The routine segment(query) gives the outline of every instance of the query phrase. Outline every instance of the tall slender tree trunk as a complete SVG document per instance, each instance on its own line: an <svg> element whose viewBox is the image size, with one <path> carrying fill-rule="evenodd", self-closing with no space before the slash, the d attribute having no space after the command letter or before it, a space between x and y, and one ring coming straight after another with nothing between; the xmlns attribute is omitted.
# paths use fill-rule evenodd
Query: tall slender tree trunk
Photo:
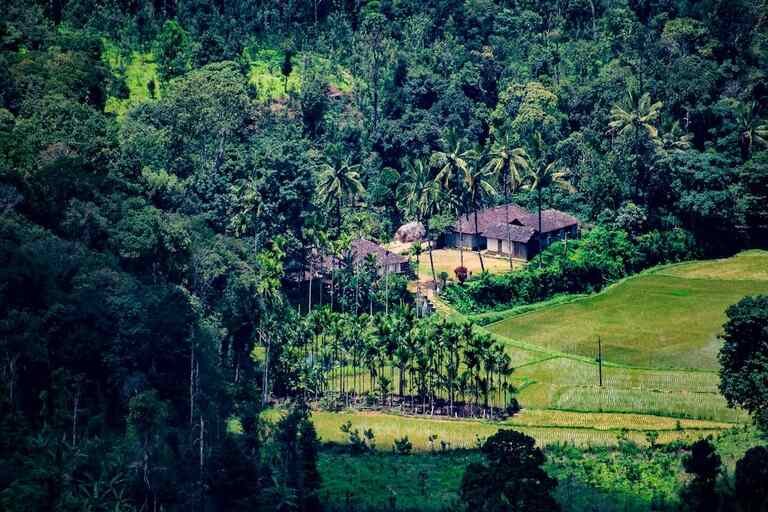
<svg viewBox="0 0 768 512"><path fill-rule="evenodd" d="M538 241L538 263L540 269L542 266L542 254L543 250L542 243L542 188L540 185L537 187L538 205L538 231L537 235Z"/></svg>
<svg viewBox="0 0 768 512"><path fill-rule="evenodd" d="M511 229L509 217L509 204L510 200L509 195L509 177L510 173L508 170L507 174L507 178L505 181L504 191L505 195L505 222L507 229L507 238L508 246L507 244L508 255L510 270L514 269L513 268L513 261L511 235Z"/></svg>
<svg viewBox="0 0 768 512"><path fill-rule="evenodd" d="M268 402L269 394L269 370L271 347L271 336L266 336L266 348L264 369L263 376L263 380L262 387L263 385L262 407L265 407Z"/></svg>
<svg viewBox="0 0 768 512"><path fill-rule="evenodd" d="M475 209L474 214L475 235L479 240L480 236L479 238L478 220L477 209ZM481 272L485 272L485 269L482 255L480 247L479 246L476 250L478 255L481 267Z"/></svg>

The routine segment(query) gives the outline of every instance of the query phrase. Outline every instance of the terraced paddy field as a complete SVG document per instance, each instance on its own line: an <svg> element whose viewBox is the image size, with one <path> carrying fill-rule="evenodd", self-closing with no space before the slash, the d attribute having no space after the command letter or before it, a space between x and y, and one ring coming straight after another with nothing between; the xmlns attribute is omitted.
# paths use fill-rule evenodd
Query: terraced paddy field
<svg viewBox="0 0 768 512"><path fill-rule="evenodd" d="M339 413L315 411L312 418L323 442L344 445L349 439L339 428L349 420L357 430L373 429L379 451L391 452L394 440L407 436L417 452L426 453L443 449L472 449L500 428L513 428L533 436L541 446L570 444L582 447L616 447L620 436L642 445L647 443L649 433L659 434L656 442L688 441L748 426L751 418L742 410L729 408L718 391L719 377L717 371L718 334L725 319L725 309L748 294L768 293L768 251L749 251L728 259L660 267L620 283L599 294L560 304L545 305L529 313L501 312L504 320L476 329L487 330L505 345L515 368L512 378L523 411L504 422L411 416L393 411L346 411ZM598 332L602 338L605 358L600 386L595 341ZM458 321L466 319L442 303L438 313Z"/></svg>
<svg viewBox="0 0 768 512"><path fill-rule="evenodd" d="M718 369L716 356L720 346L718 335L725 320L725 309L747 295L768 293L768 251L749 251L728 259L682 264L650 271L615 284L601 293L567 303L512 316L487 326L489 331L504 338L518 340L550 350L592 358L596 357L598 336L602 341L604 360L618 364L660 369L690 368L712 370Z"/></svg>
<svg viewBox="0 0 768 512"><path fill-rule="evenodd" d="M680 439L691 440L711 434L716 434L734 426L728 423L696 420L684 420L633 414L584 414L556 411L525 411L507 421L499 422L404 416L386 413L353 411L338 413L315 411L312 417L322 442L345 444L348 436L339 429L347 421L361 431L371 429L374 433L377 448L382 451L392 451L394 440L407 436L416 451L420 452L447 449L469 449L478 448L482 441L501 428L511 428L533 436L541 446L566 443L584 447L591 446L616 446L620 434L625 430L627 438L641 444L646 443L646 433L651 430L659 433L658 442L665 443ZM437 436L434 441L430 442L430 436Z"/></svg>

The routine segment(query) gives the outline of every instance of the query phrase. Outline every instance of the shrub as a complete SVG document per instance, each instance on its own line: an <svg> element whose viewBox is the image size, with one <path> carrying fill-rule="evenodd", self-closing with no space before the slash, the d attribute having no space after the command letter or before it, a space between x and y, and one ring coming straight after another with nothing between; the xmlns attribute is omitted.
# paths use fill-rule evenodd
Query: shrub
<svg viewBox="0 0 768 512"><path fill-rule="evenodd" d="M596 227L581 240L569 242L569 247L576 249L565 258L563 243L555 243L542 254L543 267L533 266L520 271L497 275L485 273L460 285L448 285L442 293L442 297L459 311L468 314L535 303L549 299L559 294L592 293L629 274L661 263L674 262L690 259L694 254L695 245L689 232L679 229L666 232L653 231L632 240L625 231Z"/></svg>
<svg viewBox="0 0 768 512"><path fill-rule="evenodd" d="M340 430L348 435L348 439L352 455L360 455L370 453L375 450L375 436L372 429L367 429L360 433L359 429L352 429L352 424L350 420L341 425Z"/></svg>
<svg viewBox="0 0 768 512"><path fill-rule="evenodd" d="M406 435L402 438L394 440L393 451L398 455L410 455L412 452L413 446Z"/></svg>

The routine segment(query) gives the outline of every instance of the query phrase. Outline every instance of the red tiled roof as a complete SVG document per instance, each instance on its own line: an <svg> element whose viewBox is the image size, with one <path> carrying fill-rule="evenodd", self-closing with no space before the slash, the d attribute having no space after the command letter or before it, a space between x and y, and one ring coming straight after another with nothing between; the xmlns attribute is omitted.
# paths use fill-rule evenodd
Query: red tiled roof
<svg viewBox="0 0 768 512"><path fill-rule="evenodd" d="M357 263L365 258L368 254L374 254L377 258L378 264L398 264L407 262L409 258L398 255L389 251L383 247L371 241L364 239L359 239L351 242L350 249L352 251L355 263Z"/></svg>
<svg viewBox="0 0 768 512"><path fill-rule="evenodd" d="M492 226L481 234L487 238L505 240L509 239L514 242L518 242L527 243L533 238L536 232L534 228L527 226L522 226L511 224L510 223L509 230L505 224L497 224L499 225Z"/></svg>
<svg viewBox="0 0 768 512"><path fill-rule="evenodd" d="M579 224L578 219L566 213L552 209L542 210L542 233L546 233L559 230L561 229ZM538 213L531 213L525 220L520 219L522 224L530 226L538 230Z"/></svg>
<svg viewBox="0 0 768 512"><path fill-rule="evenodd" d="M474 214L462 216L456 224L454 229L458 232L461 224L461 231L465 234L478 234L492 238L506 239L506 205L503 205L478 211L478 229L475 231ZM566 213L552 209L542 210L542 233L547 233L580 224L578 219ZM532 213L515 204L509 204L509 223L519 226L538 230L538 213ZM527 230L514 230L519 237L525 237ZM503 229L504 237L493 236L500 233L499 229Z"/></svg>
<svg viewBox="0 0 768 512"><path fill-rule="evenodd" d="M492 226L505 223L506 219L506 205L502 205L496 207L483 209L477 212L478 222L478 230L475 231L474 214L470 214L460 217L455 226L455 231L460 231L465 234L474 234L481 233ZM529 212L523 208L515 204L509 204L509 219L511 222L514 218L529 215Z"/></svg>

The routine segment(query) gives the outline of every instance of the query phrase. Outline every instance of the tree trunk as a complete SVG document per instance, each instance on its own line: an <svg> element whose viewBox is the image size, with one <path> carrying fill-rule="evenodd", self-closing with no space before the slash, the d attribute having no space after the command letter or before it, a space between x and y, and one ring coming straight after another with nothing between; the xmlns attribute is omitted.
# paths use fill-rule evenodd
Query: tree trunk
<svg viewBox="0 0 768 512"><path fill-rule="evenodd" d="M435 286L437 286L437 283L435 270L432 251L433 247L432 246L432 240L428 240L429 246L428 250L429 252L429 258L430 262L431 272Z"/></svg>
<svg viewBox="0 0 768 512"><path fill-rule="evenodd" d="M265 407L268 402L269 394L268 385L269 387L269 366L270 362L271 342L271 336L267 337L267 338L264 368L263 377L263 386L262 407Z"/></svg>
<svg viewBox="0 0 768 512"><path fill-rule="evenodd" d="M385 314L388 314L389 296L389 289L388 270L388 266L386 262L386 256L384 259L384 269L385 291Z"/></svg>
<svg viewBox="0 0 768 512"><path fill-rule="evenodd" d="M313 275L312 268L310 265L310 275L309 279L308 296L308 306L307 313L310 314L312 310L312 297Z"/></svg>
<svg viewBox="0 0 768 512"><path fill-rule="evenodd" d="M538 260L539 268L543 267L542 266L542 254L543 250L542 243L542 190L540 185L537 190L538 200L538 232L537 236L538 240L538 249L539 253L538 256Z"/></svg>
<svg viewBox="0 0 768 512"><path fill-rule="evenodd" d="M205 478L204 464L205 460L205 422L203 417L201 414L200 419L199 462L199 481L198 485L199 491L199 508L200 512L203 512L205 508L205 484L204 486Z"/></svg>
<svg viewBox="0 0 768 512"><path fill-rule="evenodd" d="M474 215L474 219L475 231L477 238L479 238L478 221L477 210L475 209ZM484 264L483 259L480 248L478 246L477 251L481 267L481 272L485 272Z"/></svg>
<svg viewBox="0 0 768 512"><path fill-rule="evenodd" d="M513 269L513 261L511 235L511 229L509 217L509 201L508 188L505 184L505 203L506 201L505 210L505 220L507 228L507 239L508 245L507 247L509 258L510 271Z"/></svg>

